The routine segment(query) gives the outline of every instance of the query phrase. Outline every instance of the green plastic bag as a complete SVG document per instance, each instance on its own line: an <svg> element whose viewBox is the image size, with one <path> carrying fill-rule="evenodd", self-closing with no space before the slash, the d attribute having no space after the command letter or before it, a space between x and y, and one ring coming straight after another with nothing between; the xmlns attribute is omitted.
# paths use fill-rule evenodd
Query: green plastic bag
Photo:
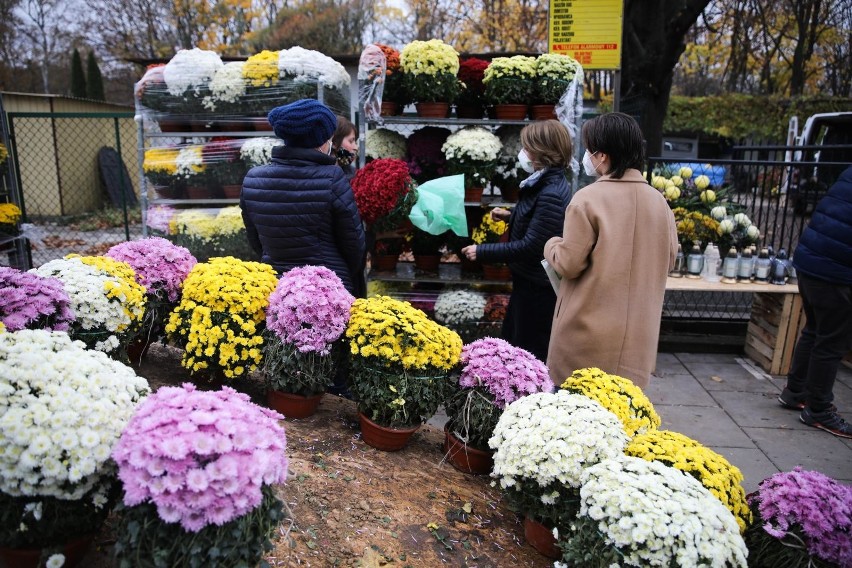
<svg viewBox="0 0 852 568"><path fill-rule="evenodd" d="M467 221L464 206L464 175L455 175L432 179L418 186L418 198L411 211L409 218L414 226L428 233L435 235L439 235L451 229L456 235L464 237L468 235Z"/></svg>

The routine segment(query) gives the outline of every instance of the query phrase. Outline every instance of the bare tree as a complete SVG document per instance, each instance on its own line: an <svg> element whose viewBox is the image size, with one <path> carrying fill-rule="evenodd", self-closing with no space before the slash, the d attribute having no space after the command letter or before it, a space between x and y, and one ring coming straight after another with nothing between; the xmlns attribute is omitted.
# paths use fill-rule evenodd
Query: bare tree
<svg viewBox="0 0 852 568"><path fill-rule="evenodd" d="M17 46L19 35L18 31L22 24L16 9L21 0L0 0L0 89L8 89L16 75L18 49Z"/></svg>
<svg viewBox="0 0 852 568"><path fill-rule="evenodd" d="M39 60L43 93L50 93L50 68L60 57L64 59L67 54L73 27L70 19L66 17L68 5L62 0L27 0L24 8L27 19L21 33L26 37L35 59Z"/></svg>

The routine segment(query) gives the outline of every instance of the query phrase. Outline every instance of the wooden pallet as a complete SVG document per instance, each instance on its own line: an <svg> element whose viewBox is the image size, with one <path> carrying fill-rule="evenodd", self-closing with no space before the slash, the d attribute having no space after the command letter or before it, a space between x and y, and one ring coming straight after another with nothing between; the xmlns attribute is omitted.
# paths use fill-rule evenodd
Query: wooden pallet
<svg viewBox="0 0 852 568"><path fill-rule="evenodd" d="M800 294L759 293L754 294L751 316L748 325L744 352L767 372L774 375L785 375L789 370L795 345L805 321Z"/></svg>

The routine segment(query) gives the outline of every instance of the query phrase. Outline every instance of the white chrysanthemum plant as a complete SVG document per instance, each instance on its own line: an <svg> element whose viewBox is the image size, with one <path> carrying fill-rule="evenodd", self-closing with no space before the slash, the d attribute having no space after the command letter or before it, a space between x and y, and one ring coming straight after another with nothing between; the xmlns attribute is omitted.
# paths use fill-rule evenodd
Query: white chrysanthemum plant
<svg viewBox="0 0 852 568"><path fill-rule="evenodd" d="M739 567L746 567L748 552L733 514L699 482L691 476L661 463L628 456L620 456L588 467L582 474L580 514L572 529L558 534L564 561L573 566L591 555L600 566L615 564L620 566Z"/></svg>
<svg viewBox="0 0 852 568"><path fill-rule="evenodd" d="M349 115L350 87L351 77L342 64L318 51L305 49L299 46L295 46L279 51L278 67L280 80L279 87L293 91L284 95L289 100L297 100L303 98L313 98L323 102L336 113Z"/></svg>
<svg viewBox="0 0 852 568"><path fill-rule="evenodd" d="M365 154L367 159L380 159L384 158L405 159L406 153L406 140L403 135L395 131L384 128L378 128L367 132L365 143Z"/></svg>
<svg viewBox="0 0 852 568"><path fill-rule="evenodd" d="M449 170L451 174L464 174L466 187L484 187L490 180L495 170L502 147L502 143L499 137L482 127L468 127L451 134L443 145L442 150L445 156Z"/></svg>
<svg viewBox="0 0 852 568"><path fill-rule="evenodd" d="M249 168L264 165L271 163L272 157L272 149L277 146L284 146L283 141L277 138L269 137L247 138L240 148L240 156Z"/></svg>
<svg viewBox="0 0 852 568"><path fill-rule="evenodd" d="M486 300L482 294L465 290L452 290L442 292L435 301L434 310L435 319L440 323L450 326L478 322L484 320Z"/></svg>
<svg viewBox="0 0 852 568"><path fill-rule="evenodd" d="M617 416L592 399L563 391L552 393L537 393L526 396L508 405L500 418L488 445L495 450L492 474L514 508L544 525L562 530L573 522L579 509L579 492L584 469L601 461L617 457L623 453L629 438Z"/></svg>
<svg viewBox="0 0 852 568"><path fill-rule="evenodd" d="M163 72L163 77L169 94L176 97L183 97L194 96L202 94L202 90L208 88L215 75L224 65L220 57L216 52L195 48L187 50L181 50L167 63Z"/></svg>
<svg viewBox="0 0 852 568"><path fill-rule="evenodd" d="M41 330L0 333L0 440L0 511L0 546L14 548L60 548L66 542L97 531L115 501L117 486L116 468L109 456L137 405L150 391L146 380L137 376L132 369L95 350L87 350L82 342L72 340L66 333Z"/></svg>
<svg viewBox="0 0 852 568"><path fill-rule="evenodd" d="M213 112L217 111L221 112L234 111L238 109L238 102L246 93L246 81L243 75L243 69L245 62L239 61L226 63L222 68L218 69L209 84L210 94L203 98L202 104L206 110Z"/></svg>

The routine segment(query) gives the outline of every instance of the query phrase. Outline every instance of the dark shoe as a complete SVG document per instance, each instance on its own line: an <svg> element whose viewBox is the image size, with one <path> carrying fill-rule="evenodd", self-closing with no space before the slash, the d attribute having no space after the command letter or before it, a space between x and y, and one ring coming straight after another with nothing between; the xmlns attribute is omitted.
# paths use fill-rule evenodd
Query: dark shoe
<svg viewBox="0 0 852 568"><path fill-rule="evenodd" d="M795 393L786 388L784 388L778 399L779 403L784 407L788 409L800 411L804 409L806 405L806 397L804 393ZM837 407L832 404L829 411L835 412L837 411Z"/></svg>
<svg viewBox="0 0 852 568"><path fill-rule="evenodd" d="M852 439L852 426L848 423L834 411L830 410L824 412L814 413L807 407L800 413L800 419L804 424L821 429L839 437L848 438Z"/></svg>

